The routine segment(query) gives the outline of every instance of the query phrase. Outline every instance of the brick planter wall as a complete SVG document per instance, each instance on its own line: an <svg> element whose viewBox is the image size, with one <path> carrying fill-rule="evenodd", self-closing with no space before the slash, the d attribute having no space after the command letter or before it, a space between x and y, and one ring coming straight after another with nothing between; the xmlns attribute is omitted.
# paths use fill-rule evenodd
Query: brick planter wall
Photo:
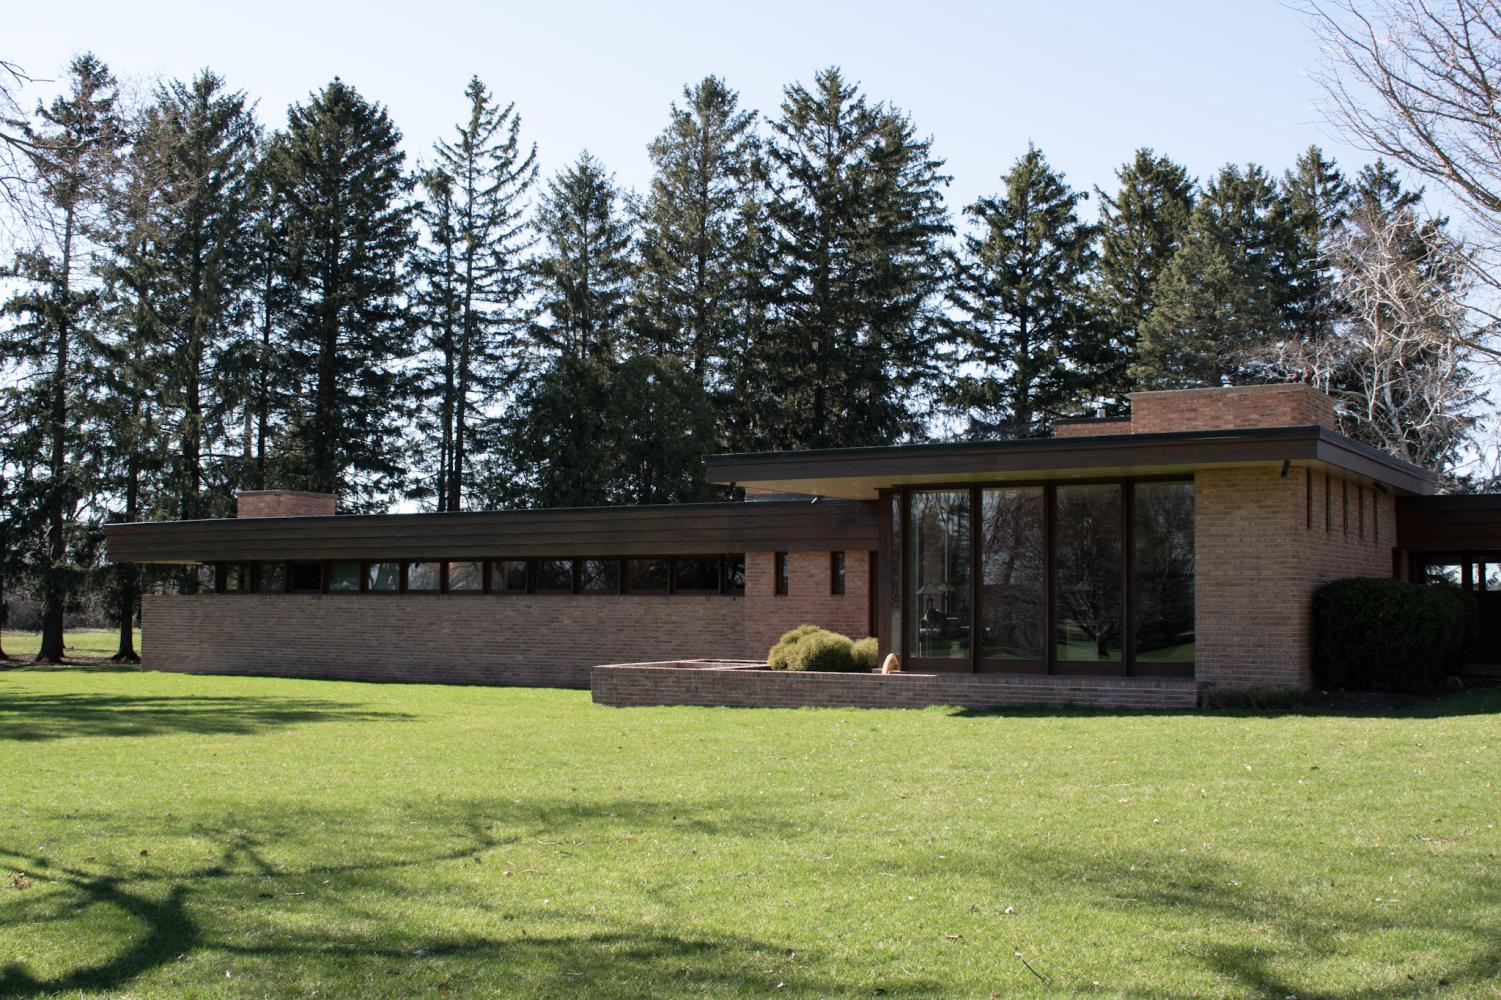
<svg viewBox="0 0 1501 1000"><path fill-rule="evenodd" d="M904 708L950 705L973 709L1024 706L1070 706L1141 709L1191 709L1198 705L1200 686L1196 681L1177 679L1027 675L821 673L760 670L713 663L660 662L604 665L592 669L592 696L595 703L616 707L676 705L787 708L819 707Z"/></svg>

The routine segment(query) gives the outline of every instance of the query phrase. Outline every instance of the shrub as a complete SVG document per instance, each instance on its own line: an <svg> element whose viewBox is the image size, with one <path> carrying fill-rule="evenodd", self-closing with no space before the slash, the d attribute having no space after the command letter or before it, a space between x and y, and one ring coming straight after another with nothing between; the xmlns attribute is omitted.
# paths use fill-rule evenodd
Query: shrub
<svg viewBox="0 0 1501 1000"><path fill-rule="evenodd" d="M1368 690L1421 691L1433 689L1460 667L1474 633L1476 613L1473 598L1456 587L1439 584L1419 585L1391 579L1353 578L1331 582L1320 588L1314 596L1315 671L1325 687Z"/></svg>
<svg viewBox="0 0 1501 1000"><path fill-rule="evenodd" d="M801 639L808 635L822 631L819 627L811 625L802 625L783 634L769 652L768 657L768 666L774 669L792 669L789 665L789 658L792 650Z"/></svg>
<svg viewBox="0 0 1501 1000"><path fill-rule="evenodd" d="M874 637L867 637L854 642L851 650L854 663L854 669L868 671L874 671L878 665L878 640Z"/></svg>
<svg viewBox="0 0 1501 1000"><path fill-rule="evenodd" d="M851 671L855 669L852 653L852 641L846 636L831 632L820 630L806 635L798 641L792 649L788 669L827 672Z"/></svg>
<svg viewBox="0 0 1501 1000"><path fill-rule="evenodd" d="M776 670L850 671L856 669L851 651L853 644L849 638L811 625L805 625L785 633L768 654L768 666Z"/></svg>

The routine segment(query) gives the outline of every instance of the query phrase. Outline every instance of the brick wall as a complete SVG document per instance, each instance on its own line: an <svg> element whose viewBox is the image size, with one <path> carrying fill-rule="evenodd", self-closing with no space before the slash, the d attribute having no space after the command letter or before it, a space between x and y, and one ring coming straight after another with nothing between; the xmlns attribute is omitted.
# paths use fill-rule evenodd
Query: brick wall
<svg viewBox="0 0 1501 1000"><path fill-rule="evenodd" d="M1313 470L1313 489L1309 490L1308 468L1295 465L1284 480L1278 467L1199 470L1195 476L1196 514L1196 678L1225 687L1305 688L1313 684L1311 598L1318 585L1344 576L1389 576L1395 512L1392 497L1334 476L1328 476L1331 518L1325 529L1325 472ZM1349 488L1349 517L1344 516L1344 489ZM1357 505L1362 498L1366 507L1363 527Z"/></svg>
<svg viewBox="0 0 1501 1000"><path fill-rule="evenodd" d="M867 562L865 552L847 553L846 595L830 596L828 552L792 552L790 595L773 595L772 552L747 553L747 591L745 597L680 595L388 595L246 594L150 595L143 598L142 625L145 668L180 672L254 674L396 681L586 687L589 668L600 663L678 658L729 658L762 660L778 635L799 624L812 623L859 637L865 635Z"/></svg>
<svg viewBox="0 0 1501 1000"><path fill-rule="evenodd" d="M1142 392L1130 394L1132 433L1217 430L1322 425L1332 429L1336 427L1332 398L1306 384L1272 384L1266 385Z"/></svg>
<svg viewBox="0 0 1501 1000"><path fill-rule="evenodd" d="M1131 417L1119 418L1068 419L1055 421L1052 426L1052 436L1056 438L1072 438L1131 433L1133 429Z"/></svg>
<svg viewBox="0 0 1501 1000"><path fill-rule="evenodd" d="M332 494L285 490L243 491L237 498L237 516L241 518L270 517L312 516L335 515L335 498Z"/></svg>
<svg viewBox="0 0 1501 1000"><path fill-rule="evenodd" d="M784 632L801 624L816 624L856 639L869 635L869 555L863 551L850 551L845 554L846 593L842 595L831 595L830 553L826 551L791 551L789 555L789 594L775 595L774 554L770 552L747 553L745 635L749 658L763 660L770 648Z"/></svg>
<svg viewBox="0 0 1501 1000"><path fill-rule="evenodd" d="M981 710L1006 706L1079 706L1140 709L1193 708L1198 704L1200 684L1180 679L1065 677L1038 675L817 673L715 668L701 664L639 663L595 667L591 687L594 702L619 707L674 705L799 708L806 707L907 708L945 704Z"/></svg>

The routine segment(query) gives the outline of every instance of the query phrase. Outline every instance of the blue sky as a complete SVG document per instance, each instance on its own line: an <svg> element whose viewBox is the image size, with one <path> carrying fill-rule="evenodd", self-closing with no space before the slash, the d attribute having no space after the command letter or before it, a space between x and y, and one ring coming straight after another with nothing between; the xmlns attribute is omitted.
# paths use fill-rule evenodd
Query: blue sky
<svg viewBox="0 0 1501 1000"><path fill-rule="evenodd" d="M462 86L475 72L504 100L514 100L549 173L588 147L628 186L641 188L649 175L645 144L659 131L683 83L715 72L740 91L743 104L774 114L785 82L810 79L817 68L837 63L872 96L904 107L955 177L946 197L953 210L997 187L997 178L1033 141L1077 187L1114 186L1113 171L1142 144L1172 156L1202 178L1226 162L1255 160L1280 173L1310 143L1319 143L1351 172L1368 158L1322 127L1315 105L1317 46L1300 13L1273 0L1234 2L917 3L771 2L504 3L342 4L273 0L251 3L117 2L19 3L7 12L2 57L19 62L34 75L55 77L71 54L91 48L127 79L190 75L208 65L258 101L265 122L279 125L287 107L336 74L389 107L413 154L423 151L462 114Z"/></svg>

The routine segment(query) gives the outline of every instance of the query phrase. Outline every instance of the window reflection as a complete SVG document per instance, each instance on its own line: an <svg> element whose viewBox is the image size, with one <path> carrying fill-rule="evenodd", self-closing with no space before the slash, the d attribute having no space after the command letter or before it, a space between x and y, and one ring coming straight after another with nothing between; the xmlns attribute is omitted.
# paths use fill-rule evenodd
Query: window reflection
<svg viewBox="0 0 1501 1000"><path fill-rule="evenodd" d="M969 491L915 492L910 497L913 532L911 582L913 605L908 619L910 648L919 658L966 659L970 656L970 558Z"/></svg>
<svg viewBox="0 0 1501 1000"><path fill-rule="evenodd" d="M985 659L1041 660L1044 655L1044 576L1046 565L1043 528L1043 491L1041 487L983 490L981 504L981 595L980 599L981 657Z"/></svg>
<svg viewBox="0 0 1501 1000"><path fill-rule="evenodd" d="M1195 654L1194 553L1194 495L1191 483L1140 483L1135 486L1134 507L1136 654L1137 661L1192 662Z"/></svg>
<svg viewBox="0 0 1501 1000"><path fill-rule="evenodd" d="M1055 584L1057 657L1060 662L1120 662L1122 654L1123 610L1122 589L1123 555L1121 487L1116 484L1059 486L1056 491L1056 580Z"/></svg>

